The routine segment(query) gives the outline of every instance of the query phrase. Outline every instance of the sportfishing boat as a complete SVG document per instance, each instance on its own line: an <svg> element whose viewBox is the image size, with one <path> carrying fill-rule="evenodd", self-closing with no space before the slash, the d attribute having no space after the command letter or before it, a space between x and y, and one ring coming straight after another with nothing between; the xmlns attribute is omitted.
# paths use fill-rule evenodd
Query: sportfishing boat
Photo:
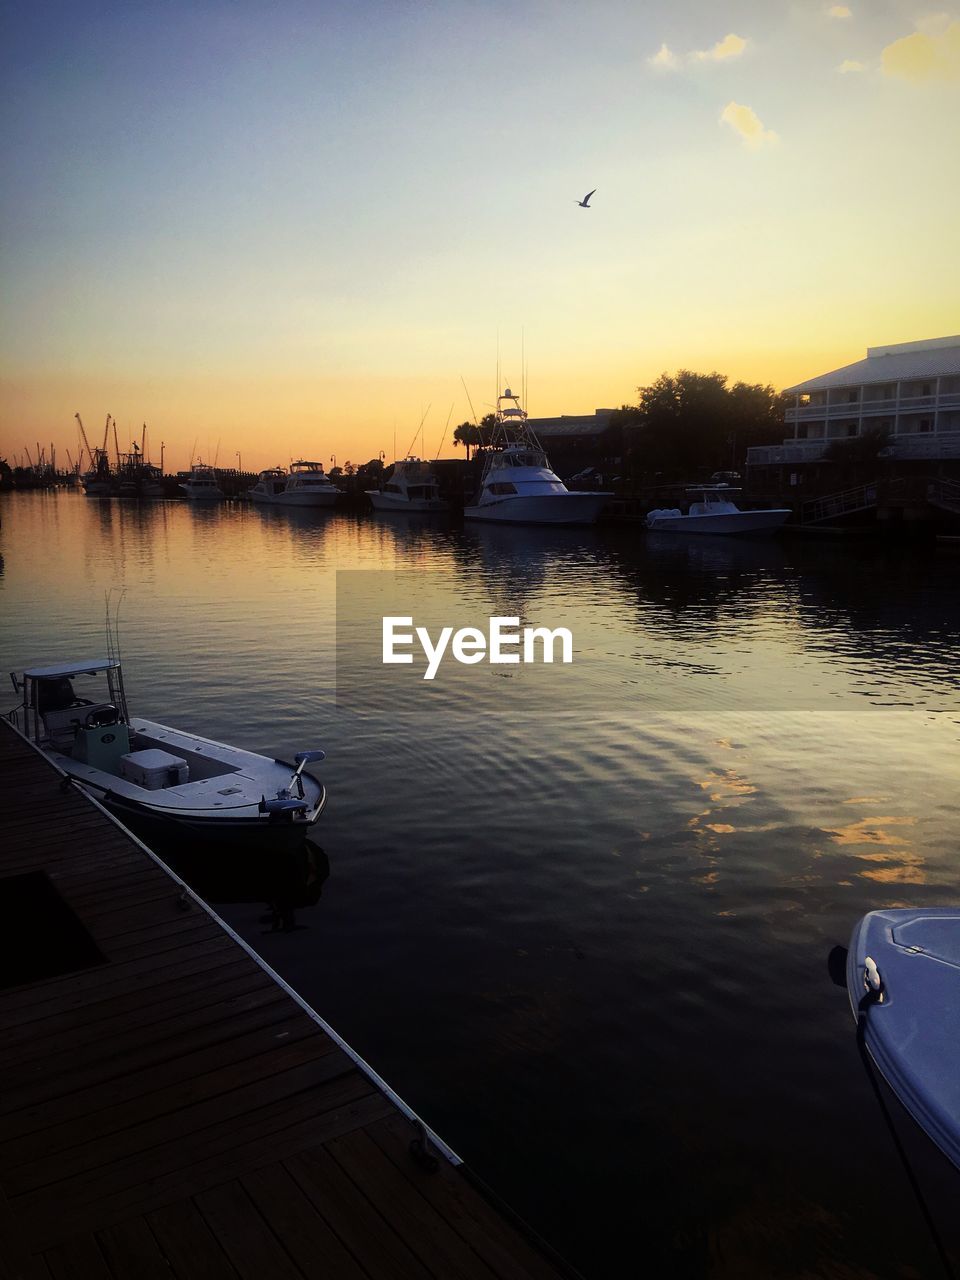
<svg viewBox="0 0 960 1280"><path fill-rule="evenodd" d="M586 525L595 523L609 493L570 491L550 468L547 457L530 425L516 395L508 387L498 397L491 445L486 451L479 492L474 504L464 507L464 519L534 524Z"/></svg>
<svg viewBox="0 0 960 1280"><path fill-rule="evenodd" d="M942 908L904 908L870 911L855 927L846 958L846 986L858 1028L858 1039L887 1083L919 1125L955 1165L960 1168L960 976L960 907Z"/></svg>
<svg viewBox="0 0 960 1280"><path fill-rule="evenodd" d="M730 499L730 495L741 490L722 484L693 486L687 491L700 497L690 502L688 513L684 513L678 508L658 508L649 512L646 523L649 530L688 534L746 534L772 532L781 527L791 513L789 509L740 510Z"/></svg>
<svg viewBox="0 0 960 1280"><path fill-rule="evenodd" d="M292 463L287 471L280 467L260 471L257 483L247 492L252 501L276 505L304 507L329 507L335 505L341 491L328 478L320 462L299 460Z"/></svg>
<svg viewBox="0 0 960 1280"><path fill-rule="evenodd" d="M153 721L129 716L119 658L110 656L29 668L10 677L23 698L9 719L78 786L105 805L116 817L146 837L185 831L208 841L256 841L271 847L295 847L319 818L325 803L325 788L304 766L324 758L322 750L297 753L292 764L255 754ZM94 697L78 697L74 681L95 680Z"/></svg>
<svg viewBox="0 0 960 1280"><path fill-rule="evenodd" d="M413 455L395 463L391 473L380 489L365 491L374 508L379 511L410 513L440 512L448 509L448 503L439 496L439 485L428 464Z"/></svg>
<svg viewBox="0 0 960 1280"><path fill-rule="evenodd" d="M193 467L188 478L179 485L184 492L188 499L202 501L220 501L226 496L218 483L216 471L213 467L198 461Z"/></svg>

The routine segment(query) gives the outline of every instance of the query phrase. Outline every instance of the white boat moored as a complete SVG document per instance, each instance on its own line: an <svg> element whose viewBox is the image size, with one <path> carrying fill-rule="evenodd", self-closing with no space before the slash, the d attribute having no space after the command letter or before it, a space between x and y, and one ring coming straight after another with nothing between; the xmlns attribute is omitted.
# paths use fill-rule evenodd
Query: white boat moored
<svg viewBox="0 0 960 1280"><path fill-rule="evenodd" d="M547 457L529 423L516 395L507 387L497 401L493 439L487 451L478 495L475 504L464 507L464 518L511 523L585 525L594 523L610 493L570 491L551 469Z"/></svg>
<svg viewBox="0 0 960 1280"><path fill-rule="evenodd" d="M253 839L265 845L290 847L302 840L319 817L325 803L325 788L304 766L323 759L323 751L301 752L292 765L128 714L119 658L104 657L25 669L20 677L10 675L23 700L10 718L58 768L123 821L146 836L186 830L196 837L224 841ZM99 699L77 696L73 681L96 679Z"/></svg>
<svg viewBox="0 0 960 1280"><path fill-rule="evenodd" d="M427 462L423 462L417 457L411 456L395 463L389 477L378 490L366 490L374 509L381 511L417 513L446 511L449 505L439 496L439 485Z"/></svg>
<svg viewBox="0 0 960 1280"><path fill-rule="evenodd" d="M247 492L252 501L273 505L306 507L330 507L336 503L340 492L327 476L321 463L314 461L299 460L290 464L289 471L279 467L265 470L259 473L258 482Z"/></svg>
<svg viewBox="0 0 960 1280"><path fill-rule="evenodd" d="M740 491L725 484L691 486L689 492L701 496L690 503L688 512L684 513L678 508L658 508L649 512L645 522L651 531L690 534L740 534L773 532L782 526L791 513L789 509L740 510L730 499L730 495Z"/></svg>
<svg viewBox="0 0 960 1280"><path fill-rule="evenodd" d="M189 500L210 501L220 501L226 496L218 483L215 468L199 461L193 467L189 476L179 486Z"/></svg>

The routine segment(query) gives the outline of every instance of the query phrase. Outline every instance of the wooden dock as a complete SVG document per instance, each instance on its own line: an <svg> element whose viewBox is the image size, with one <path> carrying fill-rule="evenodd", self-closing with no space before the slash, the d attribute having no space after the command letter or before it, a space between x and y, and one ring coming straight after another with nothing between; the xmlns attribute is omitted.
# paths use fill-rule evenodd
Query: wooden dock
<svg viewBox="0 0 960 1280"><path fill-rule="evenodd" d="M5 927L29 922L28 946L11 953L0 993L0 1277L4 1280L165 1280L181 1278L432 1280L549 1280L575 1274L484 1194L463 1167L439 1153L432 1173L410 1151L419 1130L398 1101L252 953L129 834L71 785L64 789L60 773L5 723L0 728L0 798L5 816L0 844L0 906ZM43 970L58 963L69 969L53 976Z"/></svg>

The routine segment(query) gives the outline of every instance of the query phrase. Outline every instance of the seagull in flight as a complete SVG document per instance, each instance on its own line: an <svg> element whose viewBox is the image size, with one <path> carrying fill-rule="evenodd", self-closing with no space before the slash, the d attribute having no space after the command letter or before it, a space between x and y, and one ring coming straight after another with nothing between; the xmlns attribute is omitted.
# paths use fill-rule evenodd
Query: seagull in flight
<svg viewBox="0 0 960 1280"><path fill-rule="evenodd" d="M581 207L586 208L590 207L589 203L591 196L595 193L596 189L591 190L593 191L588 192L582 200L576 202Z"/></svg>

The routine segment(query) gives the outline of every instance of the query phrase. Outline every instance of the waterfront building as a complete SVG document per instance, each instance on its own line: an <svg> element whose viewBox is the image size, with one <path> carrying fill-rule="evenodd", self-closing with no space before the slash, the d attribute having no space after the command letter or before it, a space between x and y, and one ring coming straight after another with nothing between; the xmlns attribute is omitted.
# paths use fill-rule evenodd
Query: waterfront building
<svg viewBox="0 0 960 1280"><path fill-rule="evenodd" d="M890 442L884 456L899 460L931 460L960 459L960 335L868 348L864 359L785 389L791 399L785 413L788 434L780 446L753 446L747 452L747 467L790 466L819 462L832 442L862 436L875 429L886 429Z"/></svg>

